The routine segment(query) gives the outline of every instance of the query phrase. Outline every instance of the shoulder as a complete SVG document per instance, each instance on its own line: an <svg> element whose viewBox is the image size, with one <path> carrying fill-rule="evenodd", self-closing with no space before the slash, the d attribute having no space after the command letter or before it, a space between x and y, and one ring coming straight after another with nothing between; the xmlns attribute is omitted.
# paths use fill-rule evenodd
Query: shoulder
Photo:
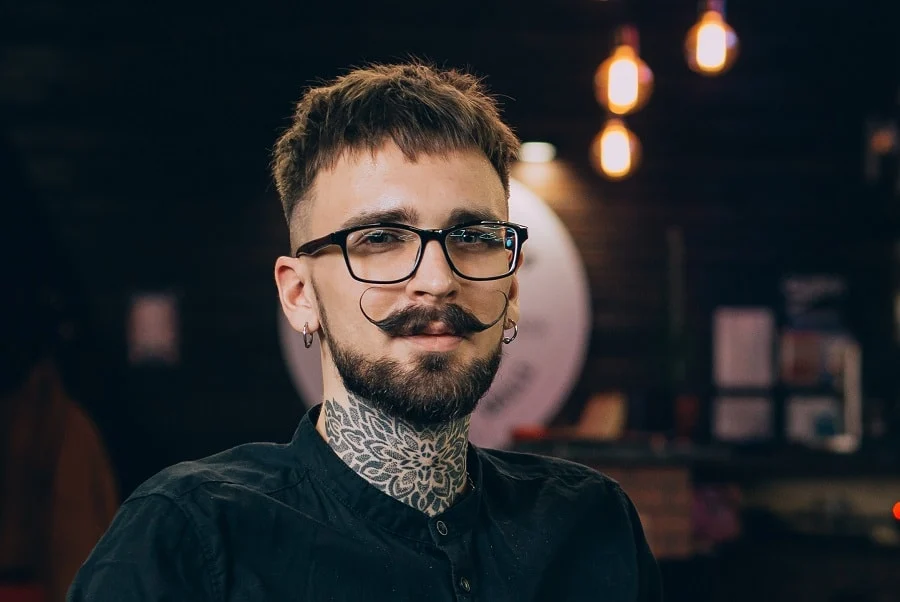
<svg viewBox="0 0 900 602"><path fill-rule="evenodd" d="M572 461L526 453L492 450L478 450L481 461L484 498L494 518L507 525L512 524L535 540L549 541L562 537L590 538L597 545L611 545L617 549L636 551L643 540L640 520L630 499L615 480L595 469ZM534 533L541 535L536 540Z"/></svg>
<svg viewBox="0 0 900 602"><path fill-rule="evenodd" d="M550 481L561 484L580 485L603 488L618 488L617 482L597 470L582 464L565 459L528 453L482 448L476 448L485 469L491 471L504 478L521 481Z"/></svg>
<svg viewBox="0 0 900 602"><path fill-rule="evenodd" d="M306 471L291 445L252 442L202 459L178 463L159 472L139 486L120 507L110 527L100 540L73 585L73 600L119 600L156 599L191 600L219 599L225 586L221 579L226 570L222 564L229 534L223 524L279 503L283 493L304 481ZM145 588L137 594L134 587Z"/></svg>
<svg viewBox="0 0 900 602"><path fill-rule="evenodd" d="M66 600L73 601L176 600L205 600L218 599L223 587L220 576L222 572L215 552L221 544L198 527L197 521L171 498L164 495L145 494L128 499L120 508L107 531L101 537L76 574Z"/></svg>
<svg viewBox="0 0 900 602"><path fill-rule="evenodd" d="M163 497L180 504L201 496L206 497L214 491L239 490L249 495L269 495L296 485L305 478L305 471L288 444L250 443L235 447L201 459L181 462L166 468L156 474L140 485L129 497L127 502L149 497Z"/></svg>
<svg viewBox="0 0 900 602"><path fill-rule="evenodd" d="M482 468L486 482L500 484L500 489L506 489L519 495L530 491L543 496L560 497L572 502L605 500L615 505L625 507L629 502L618 482L597 470L582 464L563 459L528 453L476 448L482 462Z"/></svg>

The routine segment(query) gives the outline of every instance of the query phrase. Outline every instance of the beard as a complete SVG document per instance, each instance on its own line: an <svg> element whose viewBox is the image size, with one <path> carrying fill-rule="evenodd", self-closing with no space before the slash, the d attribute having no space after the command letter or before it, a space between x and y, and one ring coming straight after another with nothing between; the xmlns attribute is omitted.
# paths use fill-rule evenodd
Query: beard
<svg viewBox="0 0 900 602"><path fill-rule="evenodd" d="M348 393L364 400L387 415L422 426L443 424L469 416L474 412L480 400L489 389L498 370L502 359L502 347L499 340L489 356L472 360L468 365L461 365L448 354L435 352L422 354L416 357L411 367L404 367L399 361L387 358L371 359L359 352L342 345L330 336L324 309L321 316L322 330L320 337L328 346L337 370Z"/></svg>

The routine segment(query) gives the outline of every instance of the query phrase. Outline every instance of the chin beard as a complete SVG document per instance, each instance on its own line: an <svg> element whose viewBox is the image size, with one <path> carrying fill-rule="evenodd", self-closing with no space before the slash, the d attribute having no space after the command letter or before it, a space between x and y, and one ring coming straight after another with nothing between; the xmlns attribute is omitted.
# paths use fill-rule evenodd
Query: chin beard
<svg viewBox="0 0 900 602"><path fill-rule="evenodd" d="M426 353L417 357L411 367L404 367L394 359L370 359L355 351L338 345L333 339L329 339L328 344L334 363L348 393L368 402L375 408L390 416L423 426L443 424L469 416L492 383L501 362L502 348L499 343L490 356L474 360L466 366L457 365L449 355L441 353Z"/></svg>

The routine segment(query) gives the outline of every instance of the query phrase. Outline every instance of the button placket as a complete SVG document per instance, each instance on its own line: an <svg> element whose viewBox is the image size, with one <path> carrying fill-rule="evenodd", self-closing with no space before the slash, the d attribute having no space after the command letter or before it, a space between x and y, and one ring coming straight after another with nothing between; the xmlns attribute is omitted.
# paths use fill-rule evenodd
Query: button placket
<svg viewBox="0 0 900 602"><path fill-rule="evenodd" d="M471 555L472 533L460 525L449 524L441 519L436 519L432 524L431 529L435 544L445 553L449 561L452 574L452 586L457 600L471 600L474 595L473 569ZM457 528L451 534L451 527Z"/></svg>

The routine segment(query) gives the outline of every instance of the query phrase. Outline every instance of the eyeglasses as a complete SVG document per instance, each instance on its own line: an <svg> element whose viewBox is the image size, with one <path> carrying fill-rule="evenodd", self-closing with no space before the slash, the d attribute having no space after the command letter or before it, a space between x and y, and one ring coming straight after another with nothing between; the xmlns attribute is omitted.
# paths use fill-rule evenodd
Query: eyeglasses
<svg viewBox="0 0 900 602"><path fill-rule="evenodd" d="M394 284L410 278L420 265L425 245L432 240L438 241L453 272L464 279L476 281L486 281L504 278L515 272L522 245L528 238L527 227L503 221L475 221L443 229L422 229L403 224L380 223L351 227L308 242L299 247L295 256L313 256L332 244L340 247L352 278L362 282L374 284Z"/></svg>

